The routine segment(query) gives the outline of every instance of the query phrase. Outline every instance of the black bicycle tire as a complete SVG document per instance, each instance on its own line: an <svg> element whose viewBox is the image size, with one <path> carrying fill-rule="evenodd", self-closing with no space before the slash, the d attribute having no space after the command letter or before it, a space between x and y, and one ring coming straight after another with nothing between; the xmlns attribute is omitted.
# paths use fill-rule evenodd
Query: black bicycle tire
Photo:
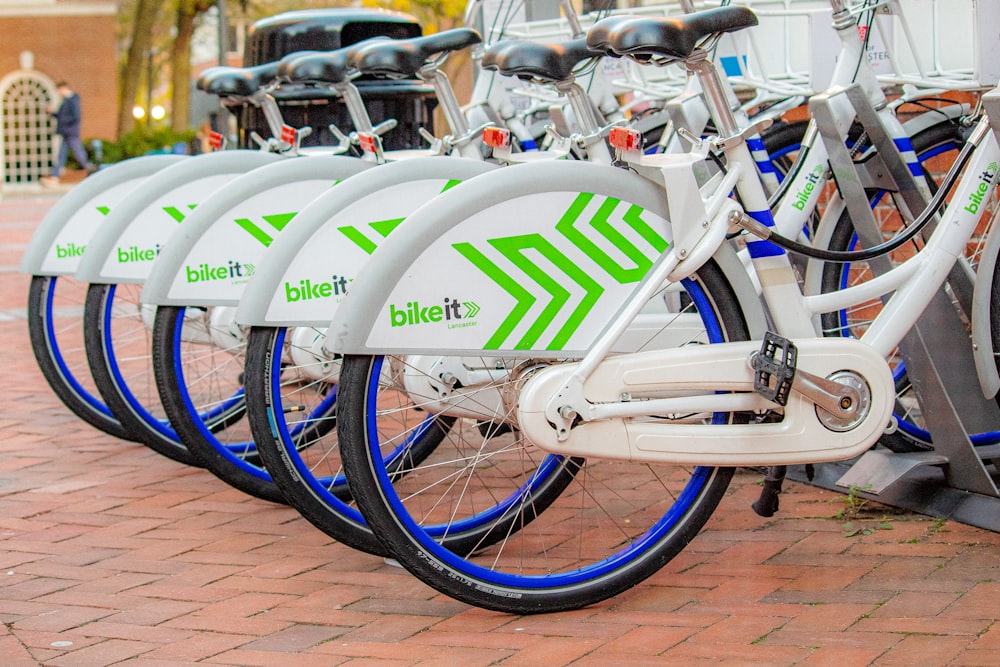
<svg viewBox="0 0 1000 667"><path fill-rule="evenodd" d="M604 600L632 587L658 571L684 548L698 533L711 516L725 493L733 473L733 468L711 468L711 477L678 528L652 545L644 558L598 580L556 588L532 588L502 587L461 570L425 551L420 544L420 537L408 531L407 523L394 514L374 471L375 463L367 432L367 391L375 356L346 356L341 377L342 387L350 384L365 390L343 390L341 397L339 429L353 429L354 433L342 439L342 453L350 486L373 530L402 564L423 582L455 599L486 609L514 614L545 613L575 609ZM717 317L722 321L731 340L750 339L742 311L729 283L714 261L709 261L699 272L699 278L713 298Z"/></svg>
<svg viewBox="0 0 1000 667"><path fill-rule="evenodd" d="M55 350L48 334L50 327L49 317L50 307L48 303L51 285L54 280L58 285L59 277L34 275L31 279L26 314L31 347L40 371L50 387L66 408L78 417L98 430L123 440L138 441L138 437L128 431L118 419L97 409L92 403L83 398L74 386L76 379L70 379L55 358L61 351ZM55 345L59 346L59 341L55 340Z"/></svg>
<svg viewBox="0 0 1000 667"><path fill-rule="evenodd" d="M107 331L105 316L116 291L111 284L96 283L89 286L84 310L85 344L88 361L96 384L107 405L125 428L137 435L141 442L153 450L172 460L189 465L200 467L200 461L195 457L178 441L174 441L153 430L128 402L115 376L115 368L106 345L110 343L111 333Z"/></svg>

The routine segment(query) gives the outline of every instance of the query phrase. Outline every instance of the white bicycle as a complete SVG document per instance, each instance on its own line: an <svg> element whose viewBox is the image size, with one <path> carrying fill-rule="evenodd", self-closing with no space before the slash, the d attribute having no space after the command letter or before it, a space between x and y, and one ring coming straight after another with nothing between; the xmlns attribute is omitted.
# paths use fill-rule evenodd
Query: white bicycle
<svg viewBox="0 0 1000 667"><path fill-rule="evenodd" d="M640 156L627 132L613 141L628 169L569 162L529 165L488 174L455 187L407 220L407 234L388 238L359 276L331 324L327 347L345 356L339 387L339 437L349 486L369 526L404 566L435 589L477 606L520 614L571 609L611 597L653 574L685 547L713 513L737 465L781 465L847 459L868 450L891 425L896 389L888 358L931 301L983 221L986 197L998 183L1000 149L987 119L980 121L941 188L905 235L864 251L823 256L852 263L887 252L920 231L951 198L925 246L910 259L868 282L837 292L804 297L784 247L810 252L774 230L774 221L743 134L738 131L704 50L718 35L756 24L752 11L731 6L672 20L638 19L595 26L590 35L616 53L642 59L680 60L699 78L720 134L687 155ZM892 294L860 339L821 338L816 323L819 315ZM655 343L628 353L618 343L653 298L671 303L669 322L656 321ZM407 446L432 427L445 432L434 452L399 478L384 466L388 450L405 459ZM745 241L760 288L759 299L726 237L740 229L751 230ZM703 169L708 151L719 153L726 170L711 177ZM837 30L857 29L844 11L836 12ZM843 187L852 174L833 172ZM454 538L464 533L477 537L463 544Z"/></svg>

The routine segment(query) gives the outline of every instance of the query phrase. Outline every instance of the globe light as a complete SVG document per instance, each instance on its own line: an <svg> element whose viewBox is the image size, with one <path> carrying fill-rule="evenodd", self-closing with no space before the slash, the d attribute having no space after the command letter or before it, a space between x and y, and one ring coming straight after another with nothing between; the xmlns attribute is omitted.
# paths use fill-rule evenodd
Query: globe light
<svg viewBox="0 0 1000 667"><path fill-rule="evenodd" d="M151 117L155 120L161 120L165 117L166 113L164 107L160 105L156 105L152 107L150 113Z"/></svg>
<svg viewBox="0 0 1000 667"><path fill-rule="evenodd" d="M145 117L145 109L141 106L135 105L132 110L132 114L135 119L139 120Z"/></svg>

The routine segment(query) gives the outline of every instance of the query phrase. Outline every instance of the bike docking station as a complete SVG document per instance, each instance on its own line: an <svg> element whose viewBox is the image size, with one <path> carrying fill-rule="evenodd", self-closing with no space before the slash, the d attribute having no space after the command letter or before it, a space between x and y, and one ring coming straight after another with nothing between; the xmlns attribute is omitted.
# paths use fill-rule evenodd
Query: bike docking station
<svg viewBox="0 0 1000 667"><path fill-rule="evenodd" d="M872 449L852 460L790 468L787 477L833 490L847 491L888 505L1000 532L1000 467L1000 444L976 446L969 434L996 431L1000 422L1000 408L994 398L1000 384L994 359L989 319L991 280L987 279L977 288L974 272L961 257L947 278L948 293L943 285L898 347L905 371L918 399L922 416L933 443L932 451L897 452L884 448ZM814 96L808 103L826 148L838 188L862 245L870 248L886 240L874 216L866 188L895 193L909 212L920 213L927 204L894 142L883 129L873 107L858 85ZM877 153L862 163L855 162L836 127L832 110L838 96L846 96ZM1000 243L1000 234L990 233L979 270L991 277ZM983 95L983 106L992 119L1000 119L1000 93ZM890 259L885 255L868 261L874 275L881 275L891 269ZM982 378L983 389L969 378ZM1000 130L1000 122L993 120L993 132ZM971 339L967 322L973 322ZM986 468L993 463L994 475Z"/></svg>

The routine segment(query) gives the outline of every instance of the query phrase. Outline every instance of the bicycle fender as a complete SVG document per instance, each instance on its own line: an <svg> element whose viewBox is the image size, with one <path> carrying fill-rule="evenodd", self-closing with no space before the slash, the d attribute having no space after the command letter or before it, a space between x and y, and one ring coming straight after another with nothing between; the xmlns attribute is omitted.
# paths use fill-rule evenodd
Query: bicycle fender
<svg viewBox="0 0 1000 667"><path fill-rule="evenodd" d="M967 104L953 104L931 111L927 111L905 121L902 125L908 137L912 137L921 132L941 122L944 117L950 120L956 120L966 115L970 112L970 106Z"/></svg>
<svg viewBox="0 0 1000 667"><path fill-rule="evenodd" d="M410 216L404 233L388 238L361 272L337 312L327 333L327 351L348 354L463 354L489 352L532 358L582 354L618 315L643 276L668 248L673 238L667 218L667 202L662 187L622 169L582 162L556 161L494 171L453 188Z"/></svg>
<svg viewBox="0 0 1000 667"><path fill-rule="evenodd" d="M183 155L156 155L134 158L103 168L87 178L58 200L46 215L34 232L22 257L20 271L27 274L52 276L73 275L94 232L121 200L153 174L188 157Z"/></svg>
<svg viewBox="0 0 1000 667"><path fill-rule="evenodd" d="M413 211L460 182L496 169L496 165L461 158L425 157L390 163L356 176L313 201L265 252L239 303L236 319L240 324L259 326L299 326L326 327L357 273L388 234L405 233L394 231Z"/></svg>
<svg viewBox="0 0 1000 667"><path fill-rule="evenodd" d="M167 167L132 191L108 217L91 239L88 249L77 269L76 278L84 282L97 283L143 282L155 259L165 244L192 210L217 190L247 171L284 158L276 154L245 150L212 153Z"/></svg>
<svg viewBox="0 0 1000 667"><path fill-rule="evenodd" d="M264 251L310 202L339 183L373 166L357 158L325 156L283 160L260 167L238 177L199 205L186 219L157 257L143 287L142 302L154 305L202 306L236 306L244 288L256 270Z"/></svg>

